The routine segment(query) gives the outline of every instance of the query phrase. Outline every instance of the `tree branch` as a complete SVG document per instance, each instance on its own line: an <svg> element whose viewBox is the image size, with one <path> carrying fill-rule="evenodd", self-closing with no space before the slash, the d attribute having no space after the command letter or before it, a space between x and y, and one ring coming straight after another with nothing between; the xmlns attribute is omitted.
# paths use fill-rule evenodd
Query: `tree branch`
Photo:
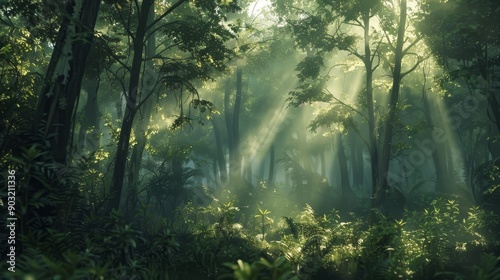
<svg viewBox="0 0 500 280"><path fill-rule="evenodd" d="M367 121L368 121L367 117L363 115L360 111L349 105L343 102L337 98L327 89L325 89L328 93L332 95L332 98L338 102L340 104L350 109L358 114L364 119Z"/></svg>
<svg viewBox="0 0 500 280"><path fill-rule="evenodd" d="M157 18L150 24L146 27L146 31L153 27L156 24L172 12L182 4L188 0L180 0L174 4L169 8L161 15Z"/></svg>

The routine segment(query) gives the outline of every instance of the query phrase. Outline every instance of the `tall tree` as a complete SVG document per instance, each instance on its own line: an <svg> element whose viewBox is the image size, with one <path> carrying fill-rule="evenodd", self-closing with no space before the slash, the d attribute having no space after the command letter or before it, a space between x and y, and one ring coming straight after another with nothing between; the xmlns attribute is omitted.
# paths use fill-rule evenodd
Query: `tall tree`
<svg viewBox="0 0 500 280"><path fill-rule="evenodd" d="M118 143L117 152L115 158L115 165L110 188L110 193L111 197L109 201L107 211L109 212L113 209L119 210L120 201L123 185L123 181L125 177L125 170L130 141L130 137L134 118L137 111L139 84L143 59L144 39L146 35L148 18L153 0L143 0L137 12L138 16L138 22L134 36L132 38L133 50L134 50L130 72L128 91L126 98L126 106ZM180 0L175 7L179 6L184 1Z"/></svg>
<svg viewBox="0 0 500 280"><path fill-rule="evenodd" d="M380 41L372 43L373 39L377 40L377 34L373 32L372 23L372 18L378 15L382 8L382 1L376 0L372 1L340 1L332 5L333 10L343 16L343 22L354 27L360 27L363 32L362 42L363 42L363 52L359 52L355 45L351 44L341 45L341 48L349 52L362 61L365 68L365 89L364 89L368 127L368 150L370 155L372 192L375 193L375 187L378 181L379 171L379 146L377 143L376 117L374 112L373 83L375 70L379 67L380 63L379 51Z"/></svg>
<svg viewBox="0 0 500 280"><path fill-rule="evenodd" d="M153 59L156 53L156 35L150 28L147 33L147 38L145 52L146 62L145 60L144 83L144 92L148 95L145 97L144 105L139 108L140 119L136 120L136 125L134 132L136 143L133 148L130 160L128 178L127 206L126 208L129 218L133 218L135 211L138 199L137 195L138 191L139 177L144 150L146 146L148 127L150 122L152 110L155 104L156 99L152 97L153 93L156 89L156 81L157 75L155 75ZM147 20L147 24L148 26L154 22L155 10L154 0L152 2Z"/></svg>
<svg viewBox="0 0 500 280"><path fill-rule="evenodd" d="M441 81L452 80L459 83L464 83L466 87L470 89L472 94L479 92L480 94L485 96L488 103L488 115L496 130L500 132L500 112L497 94L498 90L498 76L495 69L500 64L497 53L500 46L499 31L500 27L496 20L500 12L500 2L492 0L481 1L477 0L467 1L454 0L450 1L441 1L433 0L425 3L422 8L423 13L418 26L420 31L439 62L449 75ZM495 158L499 156L498 144L490 143L490 150Z"/></svg>
<svg viewBox="0 0 500 280"><path fill-rule="evenodd" d="M382 148L380 172L379 180L372 203L372 207L379 207L382 205L388 185L388 174L391 157L392 140L395 121L396 121L397 107L399 96L401 80L405 75L401 69L404 53L403 47L406 27L407 13L407 0L400 0L399 18L396 41L396 45L394 47L394 66L391 68L392 72L392 85L389 104L389 110L387 119L385 126Z"/></svg>
<svg viewBox="0 0 500 280"><path fill-rule="evenodd" d="M69 147L72 133L75 109L75 105L80 93L87 58L93 39L94 29L101 1L81 0L73 0L66 3L64 12L63 21L59 30L51 59L45 78L44 85L39 97L34 126L35 131L39 132L43 141L48 141L55 160L60 163L68 164Z"/></svg>
<svg viewBox="0 0 500 280"><path fill-rule="evenodd" d="M133 52L131 66L126 68L129 72L129 83L126 98L126 105L119 137L114 170L110 188L110 196L107 211L114 209L119 209L126 171L126 166L131 134L135 116L138 111L152 93L147 90L140 81L145 78L142 74L146 61L156 59L162 62L159 70L161 74L160 80L175 96L180 108L181 113L172 126L177 127L191 120L184 112L186 96L182 95L183 91L190 94L192 102L188 105L203 111L210 109L211 103L199 99L198 92L190 81L194 79L209 79L211 70L223 70L225 66L224 62L230 52L224 44L227 39L234 37L233 33L221 23L227 10L233 10L238 8L229 4L228 8L220 7L216 2L198 2L194 5L182 5L187 0L180 0L164 9L149 25L147 22L149 11L154 3L153 0L143 0L139 6L139 1L130 4L131 9L136 9L136 22L124 24L125 31L129 36L132 44ZM144 58L144 46L147 40L155 31L163 34L161 49L157 51L155 56ZM135 25L135 30L133 32L128 28ZM172 15L175 10L179 12Z"/></svg>
<svg viewBox="0 0 500 280"><path fill-rule="evenodd" d="M437 79L441 88L452 94L444 101L453 100L451 108L445 115L453 122L449 124L457 136L464 162L466 181L473 189L473 193L477 194L478 190L474 188L472 181L477 168L491 157L496 165L500 165L500 141L498 141L500 132L500 105L498 101L500 78L497 71L500 64L498 53L500 49L500 26L496 20L500 14L500 2L492 0L475 0L467 1L455 0L445 1L433 0L424 2L421 8L421 15L417 26L435 57L437 61L444 69L444 74ZM477 155L481 147L487 147L489 152L487 157ZM447 151L447 157L451 158L451 153Z"/></svg>
<svg viewBox="0 0 500 280"><path fill-rule="evenodd" d="M220 182L223 186L227 181L228 177L225 156L225 149L223 149L223 147L221 138L221 134L222 134L219 122L219 119L214 116L211 120L216 144L216 158L220 175Z"/></svg>

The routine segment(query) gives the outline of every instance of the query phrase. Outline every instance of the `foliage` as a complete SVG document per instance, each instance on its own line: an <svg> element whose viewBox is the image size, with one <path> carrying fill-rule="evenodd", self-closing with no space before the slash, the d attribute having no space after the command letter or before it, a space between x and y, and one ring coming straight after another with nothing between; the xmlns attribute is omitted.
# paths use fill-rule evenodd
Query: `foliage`
<svg viewBox="0 0 500 280"><path fill-rule="evenodd" d="M101 143L75 156L74 144L64 147L72 159L62 165L39 138L59 136L33 130L33 114L61 19L69 19L64 5L80 1L52 1L24 0L0 2L0 128L1 214L5 214L5 169L16 169L16 273L7 272L7 262L0 263L1 279L402 279L499 279L499 165L491 145L500 141L487 117L496 117L489 99L497 92L498 44L498 2L473 0L423 1L409 21L408 33L417 28L448 73L437 81L445 105L457 110L463 123L454 132L462 143L460 155L453 145L442 160L453 180L469 182L478 205L471 205L453 197L429 196L417 210L406 204L406 212L395 219L380 212L387 209L358 209L344 213L333 208L352 202L337 195L347 184L336 187L338 171L333 157L345 149L346 183L367 175L366 156L374 156L388 116L386 95L390 88L387 77L394 54L393 40L398 29L397 1L361 0L271 1L272 8L253 1L153 1L157 21L139 33L141 1L107 0L102 3L85 73L72 73L99 83L94 110L81 109L89 95L83 94L70 119L75 122L66 128L76 138L89 110L101 121L81 134L104 126L96 136ZM439 156L438 149L455 141L434 145L416 131L438 123L415 124L421 100L414 91L427 86L416 73L403 84L393 124L398 133L391 143L397 151L390 156L417 161L416 148L422 149L420 158ZM394 184L386 196L386 206L393 200L402 210L405 200L400 193L415 197L418 191L407 191L412 184L423 190L428 179L418 175L435 170L423 164L414 175ZM129 148L146 147L129 167L138 174L124 177L129 192L121 197L109 194L112 167L128 163ZM124 157L119 161L115 155L126 108L137 121L152 120L148 125L134 127L133 117L128 118L131 147L118 146ZM411 37L403 43L418 50L405 49L408 61L421 63L421 51ZM234 69L239 69L238 89L241 99L241 116L235 118ZM352 133L342 140L334 152L327 136L333 132ZM149 116L137 108L148 99L156 102ZM232 170L231 156L240 151L242 170ZM369 185L355 182L352 191L369 193ZM115 198L120 210L104 209L107 202ZM479 94L478 100L459 100L464 93ZM226 173L244 173L239 179L221 175L227 165ZM461 111L482 108L489 104L489 113ZM459 157L464 157L465 177L461 172ZM275 157L280 157L283 169L274 166ZM133 70L131 64L134 53L138 56ZM200 123L185 130L185 123ZM126 100L136 91L138 99ZM48 107L58 111L57 101ZM5 240L6 233L0 230L0 240ZM361 87L364 74L369 81ZM163 14L174 6L175 13ZM143 42L132 42L145 35ZM426 108L422 115L434 113Z"/></svg>
<svg viewBox="0 0 500 280"><path fill-rule="evenodd" d="M263 258L250 264L247 263L240 260L237 261L237 265L229 263L224 265L226 265L231 268L234 272L234 278L227 276L226 277L230 279L245 280L261 279L278 280L298 280L299 278L293 275L293 270L291 266L284 257L280 257L273 261L275 262L270 262Z"/></svg>
<svg viewBox="0 0 500 280"><path fill-rule="evenodd" d="M316 173L302 167L297 158L287 154L279 161L282 162L291 178L292 187L291 190L291 194L300 207L303 207L307 204L311 204L315 210L321 213L327 213L334 203L335 199L331 192L332 187L325 178Z"/></svg>
<svg viewBox="0 0 500 280"><path fill-rule="evenodd" d="M119 212L112 212L110 216L101 217L94 215L90 209L68 209L70 217L74 212L87 213L68 232L62 228L29 231L21 235L25 250L18 260L16 277L35 275L43 279L56 277L76 279L118 279L126 276L130 279L145 279L169 275L177 275L186 279L198 279L204 275L211 278L230 279L320 279L330 278L351 279L359 277L363 279L384 279L445 277L456 265L470 268L453 271L457 277L461 275L478 279L498 279L497 256L484 254L478 262L470 261L478 256L476 252L485 252L497 246L498 234L487 230L498 222L499 217L475 206L463 213L457 201L437 197L423 210L408 211L401 220L392 220L385 217L377 210L343 215L336 210L319 216L309 204L299 213L286 217L280 222L271 218L272 211L257 207L253 215L257 219L247 219L241 209L232 201L220 202L215 199L207 205L196 206L189 202L177 210L175 222L146 232L144 225L122 224ZM199 271L199 275L193 272L193 266ZM33 176L41 176L36 172L32 172ZM159 225L159 221L149 220Z"/></svg>
<svg viewBox="0 0 500 280"><path fill-rule="evenodd" d="M494 161L484 163L478 167L474 175L473 182L473 195L477 202L481 204L485 207L491 209L496 209L498 215L498 203L500 200L500 192L498 180L500 177L500 169Z"/></svg>

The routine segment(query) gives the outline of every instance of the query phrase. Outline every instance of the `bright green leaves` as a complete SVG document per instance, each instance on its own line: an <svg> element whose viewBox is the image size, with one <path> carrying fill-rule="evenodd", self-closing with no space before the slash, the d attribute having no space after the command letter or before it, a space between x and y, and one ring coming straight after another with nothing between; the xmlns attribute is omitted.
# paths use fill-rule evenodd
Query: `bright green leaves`
<svg viewBox="0 0 500 280"><path fill-rule="evenodd" d="M230 6L230 4L234 1L232 0L220 0L219 2L221 6Z"/></svg>

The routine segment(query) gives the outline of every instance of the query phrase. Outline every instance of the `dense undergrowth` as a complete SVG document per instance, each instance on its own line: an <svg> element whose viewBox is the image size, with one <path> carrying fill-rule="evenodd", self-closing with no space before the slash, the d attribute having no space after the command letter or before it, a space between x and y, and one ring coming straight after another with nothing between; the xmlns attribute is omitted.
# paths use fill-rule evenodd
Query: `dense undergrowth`
<svg viewBox="0 0 500 280"><path fill-rule="evenodd" d="M6 272L6 262L0 264L4 279L274 279L500 279L499 237L498 228L499 218L494 212L477 207L462 207L456 198L438 196L428 199L420 209L406 209L400 220L385 216L378 210L361 210L354 212L332 210L320 215L310 206L300 207L291 202L278 202L279 192L277 188L263 184L244 199L229 192L221 192L216 198L212 195L208 205L196 205L189 201L176 210L174 219L160 218L150 210L154 208L142 201L134 219L125 219L119 211L106 216L101 214L99 199L89 196L90 186L84 184L86 175L73 170L62 172L57 165L47 164L46 154L34 147L23 151L19 163L28 162L19 181L37 183L21 185L18 216L22 224L17 237L19 251L16 260L16 273Z"/></svg>

